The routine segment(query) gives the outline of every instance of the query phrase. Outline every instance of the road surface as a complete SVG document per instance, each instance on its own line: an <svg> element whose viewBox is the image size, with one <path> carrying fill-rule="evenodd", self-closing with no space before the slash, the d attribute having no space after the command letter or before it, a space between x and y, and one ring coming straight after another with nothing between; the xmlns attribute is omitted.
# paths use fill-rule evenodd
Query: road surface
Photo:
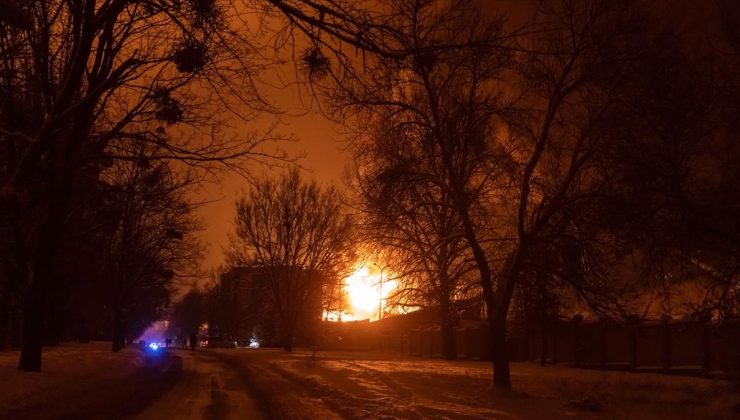
<svg viewBox="0 0 740 420"><path fill-rule="evenodd" d="M276 351L228 350L188 350L174 349L167 352L162 359L155 362L160 372L156 377L158 391L148 393L154 397L139 398L136 410L129 410L123 417L135 419L160 419L165 418L188 419L280 419L331 420L343 417L328 407L301 384L290 378L266 361L275 355Z"/></svg>
<svg viewBox="0 0 740 420"><path fill-rule="evenodd" d="M248 388L250 382L237 371L228 367L216 354L206 351L170 350L170 356L181 359L180 371L176 381L161 394L132 416L133 419L160 419L165 418L188 419L253 419L258 420L268 418L264 404L260 405Z"/></svg>

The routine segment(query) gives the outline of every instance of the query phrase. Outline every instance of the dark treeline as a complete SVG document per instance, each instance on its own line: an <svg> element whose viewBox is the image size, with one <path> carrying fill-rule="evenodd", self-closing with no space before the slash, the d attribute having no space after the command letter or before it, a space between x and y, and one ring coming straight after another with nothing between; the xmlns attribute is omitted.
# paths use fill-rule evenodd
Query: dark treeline
<svg viewBox="0 0 740 420"><path fill-rule="evenodd" d="M238 118L248 121L256 111L270 109L256 93L250 71L259 65L248 42L230 28L229 4L210 1L162 2L120 0L16 1L4 12L0 34L0 141L0 209L3 247L0 304L3 338L22 348L19 366L21 370L40 370L43 339L65 330L50 326L54 322L108 324L102 336L114 337L115 348L150 322L169 297L168 284L189 272L179 265L197 250L189 242L194 226L184 187L221 167L242 170L235 165L242 158L261 161L280 157L258 149L268 136L224 131L224 109L240 109Z"/></svg>
<svg viewBox="0 0 740 420"><path fill-rule="evenodd" d="M319 322L326 312L334 310L338 279L346 275L353 262L353 218L344 211L338 191L334 188L322 188L314 181L305 180L296 169L275 178L269 178L253 182L247 194L235 202L235 230L228 249L229 267L216 275L212 282L203 291L193 290L174 307L173 326L174 330L191 331L201 325L208 325L208 334L233 339L255 338L268 345L280 345L286 351L292 351L294 344L307 345L317 344L320 335Z"/></svg>
<svg viewBox="0 0 740 420"><path fill-rule="evenodd" d="M82 183L83 190L72 193L71 198L76 204L68 213L60 238L60 249L55 261L52 274L55 280L47 290L43 324L43 341L45 345L56 345L62 340L77 340L84 342L92 339L113 341L113 350L120 349L161 316L169 301L171 285L176 272L181 276L194 274L200 247L194 236L198 227L191 213L193 205L184 197L191 180L180 179L165 165L134 161L112 162L93 177L85 179ZM6 260L3 285L9 286L2 302L4 314L0 337L3 346L20 347L20 326L22 310L19 297L11 287L18 285L11 276L15 267ZM12 243L4 242L5 250L11 250Z"/></svg>

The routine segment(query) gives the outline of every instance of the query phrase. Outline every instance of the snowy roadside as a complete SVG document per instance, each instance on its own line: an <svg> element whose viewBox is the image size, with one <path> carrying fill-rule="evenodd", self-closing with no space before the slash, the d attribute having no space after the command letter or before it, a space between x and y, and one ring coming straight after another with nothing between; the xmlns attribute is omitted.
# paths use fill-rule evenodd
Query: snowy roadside
<svg viewBox="0 0 740 420"><path fill-rule="evenodd" d="M43 369L42 373L30 372L21 372L16 369L18 352L0 352L0 418L44 418L105 417L126 415L145 403L172 380L172 374L164 371L177 371L172 365L175 360L164 356L154 362L138 349L129 347L117 353L111 353L110 343L95 342L86 344L71 343L45 349L43 356Z"/></svg>
<svg viewBox="0 0 740 420"><path fill-rule="evenodd" d="M349 352L320 352L314 362L310 352L300 351L290 354L272 350L258 351L224 351L229 359L242 360L244 365L253 366L291 383L302 392L294 392L293 399L302 394L304 399L314 405L319 403L345 418L431 418L470 419L513 418L526 419L587 418L591 419L736 418L739 400L736 389L727 382L699 378L576 369L565 367L543 367L530 363L512 363L512 372L515 392L507 393L492 390L490 386L491 367L488 362L464 361L451 362L379 353ZM315 416L307 416L303 418L322 418Z"/></svg>

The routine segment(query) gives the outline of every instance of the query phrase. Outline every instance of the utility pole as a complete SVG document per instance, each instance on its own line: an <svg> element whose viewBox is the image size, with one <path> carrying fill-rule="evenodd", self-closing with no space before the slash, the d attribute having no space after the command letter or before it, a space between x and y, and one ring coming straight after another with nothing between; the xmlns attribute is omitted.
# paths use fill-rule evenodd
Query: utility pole
<svg viewBox="0 0 740 420"><path fill-rule="evenodd" d="M379 292L378 290L379 296L378 319L379 322L382 318L382 307L383 293L382 289L383 283L383 273L386 268L388 268L388 265L381 266L376 263L372 263L380 269Z"/></svg>
<svg viewBox="0 0 740 420"><path fill-rule="evenodd" d="M342 309L343 299L343 291L344 293L343 286L343 277L340 276L339 283L339 293L338 318L338 322L342 322L342 315L343 307Z"/></svg>

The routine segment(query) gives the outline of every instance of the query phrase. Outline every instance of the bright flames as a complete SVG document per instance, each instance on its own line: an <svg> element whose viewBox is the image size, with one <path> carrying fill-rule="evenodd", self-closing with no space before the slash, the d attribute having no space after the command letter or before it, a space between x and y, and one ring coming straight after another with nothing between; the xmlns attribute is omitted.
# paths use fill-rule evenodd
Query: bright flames
<svg viewBox="0 0 740 420"><path fill-rule="evenodd" d="M379 306L382 313L385 313L388 297L398 284L397 280L389 279L389 273L387 269L382 271L382 283L380 270L371 271L369 267L363 266L357 269L349 276L344 281L344 290L347 296L349 308L342 313L342 320L347 321L369 319L373 321L378 319Z"/></svg>

